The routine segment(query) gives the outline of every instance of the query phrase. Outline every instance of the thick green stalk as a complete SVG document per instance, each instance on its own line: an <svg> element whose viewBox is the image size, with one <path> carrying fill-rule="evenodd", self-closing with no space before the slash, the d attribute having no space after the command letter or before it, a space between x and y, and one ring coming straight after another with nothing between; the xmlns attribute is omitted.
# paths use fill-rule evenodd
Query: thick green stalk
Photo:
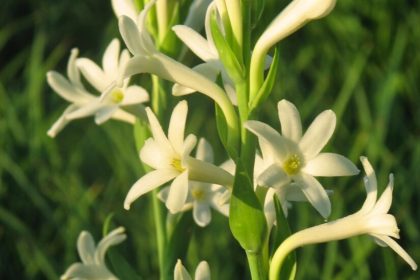
<svg viewBox="0 0 420 280"><path fill-rule="evenodd" d="M262 255L261 253L248 252L247 250L247 257L249 266L251 273L252 280L266 280L267 278L267 271L263 268L265 267Z"/></svg>
<svg viewBox="0 0 420 280"><path fill-rule="evenodd" d="M167 247L168 240L167 239L166 226L163 207L157 196L160 189L154 189L152 193L152 207L157 241L160 278L161 280L165 280L170 279L170 276L166 275L165 266L166 268L166 255L165 251ZM162 81L157 76L153 75L152 78L153 89L152 90L152 108L159 120L162 120L164 117L163 111L164 113L166 106L166 100L163 94L162 87L161 85Z"/></svg>

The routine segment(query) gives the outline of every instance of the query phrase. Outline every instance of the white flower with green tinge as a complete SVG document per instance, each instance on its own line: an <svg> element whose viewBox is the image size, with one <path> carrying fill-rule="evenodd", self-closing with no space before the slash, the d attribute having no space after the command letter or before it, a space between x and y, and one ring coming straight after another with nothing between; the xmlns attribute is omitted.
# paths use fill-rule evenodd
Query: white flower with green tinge
<svg viewBox="0 0 420 280"><path fill-rule="evenodd" d="M149 100L147 92L142 88L138 86L128 86L129 79L125 79L120 87L116 87L116 81L120 75L124 65L129 60L129 54L127 50L123 50L120 54L120 44L118 40L114 38L105 51L102 61L103 70L92 61L86 58L77 58L78 52L77 48L72 50L67 69L68 79L54 71L47 72L47 80L50 86L63 98L71 104L57 121L53 125L48 132L49 136L54 137L72 120L86 117L94 115L96 124L101 124L112 118L131 123L135 122L135 116L122 109L131 106L140 104ZM86 90L81 81L80 71L88 83L101 94L95 95ZM141 112L144 108L140 107L136 108Z"/></svg>
<svg viewBox="0 0 420 280"><path fill-rule="evenodd" d="M196 143L196 137L192 134L188 135L184 141L184 132L188 109L186 101L180 101L174 109L170 120L167 137L157 119L150 108L145 108L153 137L148 139L145 143L140 152L140 159L149 166L155 169L145 175L136 182L129 191L124 202L124 208L129 209L132 202L142 195L160 186L173 179L166 202L167 208L173 213L179 212L187 200L188 192L188 180L205 182L229 186L233 184L233 176L224 170L209 163L194 158L189 156Z"/></svg>
<svg viewBox="0 0 420 280"><path fill-rule="evenodd" d="M197 267L195 273L194 279L197 280L210 280L211 278L210 269L208 263L205 261L201 261ZM189 273L186 269L182 264L181 260L178 259L174 271L174 280L192 280L192 279Z"/></svg>
<svg viewBox="0 0 420 280"><path fill-rule="evenodd" d="M204 227L210 223L211 219L211 207L226 216L229 216L229 205L226 197L231 192L223 186L207 183L194 181L190 181L189 186L188 197L180 211L189 211L192 207L193 213L193 218L197 225ZM209 143L203 138L198 143L196 154L196 158L199 160L212 163L213 161L213 152ZM167 202L170 187L166 187L159 193L159 197L162 201Z"/></svg>
<svg viewBox="0 0 420 280"><path fill-rule="evenodd" d="M78 252L82 262L78 262L71 265L61 277L62 280L78 279L89 280L99 279L110 280L119 279L109 271L105 263L105 255L109 247L119 244L126 239L126 235L122 226L112 231L99 242L96 247L92 235L88 232L83 230L80 234L77 243Z"/></svg>
<svg viewBox="0 0 420 280"><path fill-rule="evenodd" d="M276 251L272 259L270 271L270 279L277 279L280 268L283 261L287 254L295 249L306 245L327 242L349 238L355 236L367 234L374 238L377 244L381 246L388 246L407 262L413 270L417 270L417 264L408 254L393 238L399 239L399 230L394 216L388 213L392 203L392 194L394 183L394 178L390 173L388 186L379 198L377 198L377 181L375 173L371 165L366 157L361 157L361 161L363 165L366 175L364 182L367 195L366 199L360 210L353 214L340 219L309 228L297 232L286 239Z"/></svg>
<svg viewBox="0 0 420 280"><path fill-rule="evenodd" d="M284 187L292 181L298 185L308 200L323 217L329 217L331 210L330 200L327 193L322 186L313 176L343 176L356 175L359 171L351 161L340 155L333 153L320 153L332 135L335 128L336 118L333 111L327 110L321 113L312 123L303 136L299 113L294 105L286 100L283 100L278 103L278 112L281 125L282 135L266 124L258 121L248 121L245 126L258 137L261 150L264 160L273 163L266 170L259 175L258 180L259 185L272 187L278 189Z"/></svg>

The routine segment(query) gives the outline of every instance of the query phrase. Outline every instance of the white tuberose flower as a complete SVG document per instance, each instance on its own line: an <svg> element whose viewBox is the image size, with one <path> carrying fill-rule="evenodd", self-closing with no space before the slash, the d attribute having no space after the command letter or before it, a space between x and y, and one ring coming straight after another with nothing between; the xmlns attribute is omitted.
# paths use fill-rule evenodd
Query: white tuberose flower
<svg viewBox="0 0 420 280"><path fill-rule="evenodd" d="M417 264L399 244L392 237L399 239L399 230L394 216L388 213L392 202L392 194L394 182L393 175L389 175L389 184L378 200L377 197L377 180L373 169L366 157L360 157L366 174L364 180L367 196L362 208L358 212L340 219L302 230L292 235L282 243L273 256L270 272L270 279L277 279L278 271L285 256L294 249L306 245L320 243L344 239L359 235L367 234L373 237L378 244L382 246L389 246L409 264L413 270L417 270Z"/></svg>
<svg viewBox="0 0 420 280"><path fill-rule="evenodd" d="M228 217L229 212L229 205L226 201L226 196L229 190L219 185L194 181L189 181L189 190L187 199L185 203L182 207L181 211L187 211L192 208L193 210L193 218L197 225L204 227L210 223L211 219L211 207ZM213 162L213 152L209 143L203 138L201 138L198 144L196 155L196 159L208 162ZM166 187L159 193L159 197L162 201L166 202L168 198L168 194L170 190L170 187Z"/></svg>
<svg viewBox="0 0 420 280"><path fill-rule="evenodd" d="M205 261L201 261L197 267L195 272L195 276L194 279L197 280L209 280L211 279L210 270L208 263ZM174 280L190 280L192 279L190 275L186 269L182 264L181 260L178 259L174 271Z"/></svg>
<svg viewBox="0 0 420 280"><path fill-rule="evenodd" d="M192 134L188 135L184 141L184 132L188 109L186 101L181 101L174 109L170 121L168 132L168 138L164 133L156 117L153 113L150 108L146 108L147 115L153 137L147 140L140 152L140 157L143 162L155 169L138 180L129 191L124 202L124 208L129 209L132 202L142 195L152 190L173 179L166 203L167 208L173 213L180 211L185 203L188 193L188 180L200 181L225 185L232 185L233 181L233 176L224 170L213 165L193 158L189 156L196 143L196 137Z"/></svg>
<svg viewBox="0 0 420 280"><path fill-rule="evenodd" d="M332 135L335 128L336 120L335 114L331 110L327 110L318 115L303 136L299 113L294 105L286 100L283 100L278 103L278 112L282 131L282 135L266 124L258 121L248 121L245 127L258 136L261 150L264 160L273 162L258 178L258 185L273 187L278 189L293 181L299 186L308 200L323 217L329 217L331 210L330 201L326 192L322 186L313 176L345 176L358 174L358 170L352 162L346 158L340 155L332 153L320 153Z"/></svg>
<svg viewBox="0 0 420 280"><path fill-rule="evenodd" d="M116 81L129 57L127 50L123 50L120 54L120 45L119 40L115 39L111 41L104 54L102 63L103 69L87 58L81 58L77 59L78 50L73 48L68 64L67 71L69 80L53 70L47 73L47 80L50 86L64 99L72 103L55 123L48 132L49 136L53 137L64 128L67 123L71 120L95 115L95 123L101 124L111 118L122 120L133 124L136 118L131 114L125 111L121 110L121 106L130 106L148 101L148 94L144 89L138 86L128 86L129 78L124 81L122 87L115 87ZM81 82L79 68L88 82L101 94L100 96L92 94L86 90Z"/></svg>
<svg viewBox="0 0 420 280"><path fill-rule="evenodd" d="M83 230L80 234L77 243L77 247L79 255L83 263L78 262L71 265L61 277L62 280L76 279L91 280L97 279L112 280L118 279L107 268L105 262L105 254L109 247L119 244L126 239L125 229L122 226L112 231L99 242L98 246L96 246L92 236L89 232Z"/></svg>

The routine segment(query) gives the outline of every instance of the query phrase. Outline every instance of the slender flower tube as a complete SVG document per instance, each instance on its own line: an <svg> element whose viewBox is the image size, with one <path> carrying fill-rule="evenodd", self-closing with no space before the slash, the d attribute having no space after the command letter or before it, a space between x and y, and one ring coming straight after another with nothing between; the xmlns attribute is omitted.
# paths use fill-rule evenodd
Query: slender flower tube
<svg viewBox="0 0 420 280"><path fill-rule="evenodd" d="M360 172L351 161L340 155L333 153L320 153L334 132L336 121L336 117L333 111L327 110L321 113L312 123L302 137L302 128L299 113L294 105L286 100L283 100L278 103L278 112L281 125L282 135L269 126L259 121L247 121L245 127L258 137L260 146L264 161L271 163L258 177L258 184L262 186L266 186L274 188L281 192L281 188L292 182L297 184L308 200L323 217L329 217L331 210L331 205L327 193L322 186L313 176L344 176L355 175Z"/></svg>
<svg viewBox="0 0 420 280"><path fill-rule="evenodd" d="M310 244L321 243L349 238L354 236L368 234L381 246L389 246L408 263L413 270L417 270L417 264L408 254L392 237L398 239L399 237L399 231L394 215L388 214L392 201L392 194L394 182L393 175L389 175L389 184L378 200L377 197L377 183L375 174L373 169L366 157L360 157L366 174L364 181L367 197L362 207L358 212L340 219L302 230L292 235L283 242L276 251L272 259L270 270L270 280L274 280L278 277L284 258L294 249Z"/></svg>
<svg viewBox="0 0 420 280"><path fill-rule="evenodd" d="M232 185L233 181L233 176L224 170L212 164L193 158L189 156L195 145L197 140L195 135L191 134L184 139L184 132L188 109L186 101L181 101L174 109L170 121L167 138L164 132L156 117L150 109L146 107L146 111L153 137L147 140L140 152L140 157L143 162L155 169L142 177L132 186L127 195L124 202L124 208L128 210L132 202L142 195L174 179L171 185L166 202L167 208L173 213L179 212L187 200L188 192L188 181L191 180L218 184L223 185Z"/></svg>
<svg viewBox="0 0 420 280"><path fill-rule="evenodd" d="M212 215L210 207L227 216L229 215L229 206L227 198L230 194L230 191L224 187L220 185L194 181L190 181L188 188L189 190L187 199L182 207L180 211L187 211L191 209L193 210L193 217L196 224L202 227L206 226L210 223ZM213 151L209 143L203 138L201 138L198 144L196 155L196 159L203 161L213 163ZM170 187L165 188L159 192L159 198L165 203L168 199L168 195L170 191Z"/></svg>
<svg viewBox="0 0 420 280"><path fill-rule="evenodd" d="M149 73L154 74L162 78L185 86L200 92L213 99L220 107L224 114L229 130L229 142L233 145L238 142L238 122L236 114L232 104L224 91L216 84L204 76L184 65L167 56L162 53L158 52L146 27L147 12L148 13L155 1L150 1L141 12L138 17L137 22L126 16L121 16L119 20L119 26L120 32L128 48L134 57L130 59L126 65L125 70L120 80L124 77L129 77L136 74L145 73Z"/></svg>
<svg viewBox="0 0 420 280"><path fill-rule="evenodd" d="M271 47L272 47L278 42L291 34L297 30L310 20L318 19L327 15L328 15L335 5L336 0L294 0L277 16L260 37L255 45L253 54L251 59L250 74L250 84L251 94L256 94L262 83L263 75L263 65L265 56Z"/></svg>
<svg viewBox="0 0 420 280"><path fill-rule="evenodd" d="M126 239L125 229L123 227L119 227L111 232L101 240L96 247L92 235L88 232L83 230L80 234L77 243L77 247L79 255L82 261L72 264L60 278L62 280L78 279L89 280L99 279L110 280L117 280L118 278L109 271L105 263L105 254L109 247L119 244Z"/></svg>
<svg viewBox="0 0 420 280"><path fill-rule="evenodd" d="M194 279L197 280L210 280L211 278L210 269L208 263L205 261L201 261L197 267L195 272L195 276ZM189 273L186 269L182 264L181 260L178 259L174 271L174 280L190 280L192 279Z"/></svg>

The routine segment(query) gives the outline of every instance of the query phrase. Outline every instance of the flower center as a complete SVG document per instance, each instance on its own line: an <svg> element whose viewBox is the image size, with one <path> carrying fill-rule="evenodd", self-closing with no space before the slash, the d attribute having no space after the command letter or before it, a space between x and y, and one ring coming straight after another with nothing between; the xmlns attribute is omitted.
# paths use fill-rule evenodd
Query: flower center
<svg viewBox="0 0 420 280"><path fill-rule="evenodd" d="M293 175L299 172L302 166L302 162L300 158L297 154L291 154L285 161L283 167L285 171L288 175Z"/></svg>
<svg viewBox="0 0 420 280"><path fill-rule="evenodd" d="M199 188L193 188L191 191L191 193L194 199L198 201L200 201L204 200L205 196L205 191Z"/></svg>
<svg viewBox="0 0 420 280"><path fill-rule="evenodd" d="M182 172L186 169L182 167L181 160L176 158L175 157L172 161L171 165L172 165L177 171Z"/></svg>
<svg viewBox="0 0 420 280"><path fill-rule="evenodd" d="M122 90L118 88L117 88L113 90L111 94L111 98L114 103L118 103L122 102L122 101L124 98L124 94Z"/></svg>

